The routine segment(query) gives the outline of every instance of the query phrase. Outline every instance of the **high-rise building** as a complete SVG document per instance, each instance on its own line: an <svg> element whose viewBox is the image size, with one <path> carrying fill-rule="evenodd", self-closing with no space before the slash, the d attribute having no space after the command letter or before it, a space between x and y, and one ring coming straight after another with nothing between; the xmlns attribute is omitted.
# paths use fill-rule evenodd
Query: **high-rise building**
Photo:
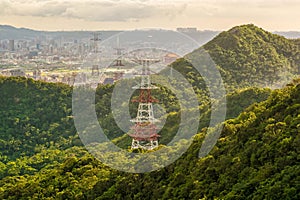
<svg viewBox="0 0 300 200"><path fill-rule="evenodd" d="M8 50L11 51L15 51L14 42L14 40L9 40Z"/></svg>

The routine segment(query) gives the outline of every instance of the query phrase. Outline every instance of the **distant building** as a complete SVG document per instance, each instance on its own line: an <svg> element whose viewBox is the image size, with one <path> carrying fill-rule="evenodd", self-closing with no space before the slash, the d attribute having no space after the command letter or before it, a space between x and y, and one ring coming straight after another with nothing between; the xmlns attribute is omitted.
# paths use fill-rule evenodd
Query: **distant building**
<svg viewBox="0 0 300 200"><path fill-rule="evenodd" d="M14 40L9 40L8 49L10 51L15 51L15 47Z"/></svg>
<svg viewBox="0 0 300 200"><path fill-rule="evenodd" d="M179 32L186 33L194 33L198 31L197 28L191 27L187 27L189 28L177 28L178 33Z"/></svg>
<svg viewBox="0 0 300 200"><path fill-rule="evenodd" d="M11 76L11 74L9 70L5 70L0 73L4 76Z"/></svg>
<svg viewBox="0 0 300 200"><path fill-rule="evenodd" d="M164 58L164 63L167 64L173 63L175 61L179 58L179 56L173 53L169 53L165 55Z"/></svg>
<svg viewBox="0 0 300 200"><path fill-rule="evenodd" d="M10 72L10 76L16 76L14 77L21 76L25 76L26 75L24 71L20 69L17 69L13 70L8 71Z"/></svg>
<svg viewBox="0 0 300 200"><path fill-rule="evenodd" d="M80 56L83 52L83 48L82 45L79 45L78 48L78 53Z"/></svg>
<svg viewBox="0 0 300 200"><path fill-rule="evenodd" d="M93 65L92 68L92 76L98 76L100 74L99 71L99 66L97 65Z"/></svg>
<svg viewBox="0 0 300 200"><path fill-rule="evenodd" d="M38 52L36 51L30 51L28 55L28 58L31 59L38 56Z"/></svg>
<svg viewBox="0 0 300 200"><path fill-rule="evenodd" d="M60 57L58 56L53 56L53 61L59 61L60 59Z"/></svg>
<svg viewBox="0 0 300 200"><path fill-rule="evenodd" d="M105 78L104 82L102 83L106 85L107 84L113 84L114 83L114 79L112 78Z"/></svg>
<svg viewBox="0 0 300 200"><path fill-rule="evenodd" d="M74 77L74 81L75 79L77 83L86 83L87 81L87 75L84 73L77 73L79 74L75 74L71 75Z"/></svg>
<svg viewBox="0 0 300 200"><path fill-rule="evenodd" d="M50 54L53 54L54 53L54 49L53 46L50 46L50 51L49 49Z"/></svg>
<svg viewBox="0 0 300 200"><path fill-rule="evenodd" d="M42 74L40 69L38 69L34 71L33 73L33 77L36 81L37 80L41 79L41 76Z"/></svg>
<svg viewBox="0 0 300 200"><path fill-rule="evenodd" d="M114 78L112 79L117 80L121 80L119 79L123 78L124 74L124 72L115 72L114 74Z"/></svg>

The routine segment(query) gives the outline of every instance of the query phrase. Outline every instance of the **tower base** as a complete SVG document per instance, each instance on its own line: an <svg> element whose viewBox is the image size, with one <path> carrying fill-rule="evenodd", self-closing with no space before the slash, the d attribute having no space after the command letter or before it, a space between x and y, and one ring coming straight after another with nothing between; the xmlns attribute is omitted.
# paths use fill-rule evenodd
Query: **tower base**
<svg viewBox="0 0 300 200"><path fill-rule="evenodd" d="M132 142L131 149L137 149L152 150L158 147L158 140L144 141L140 141L136 139L132 139Z"/></svg>

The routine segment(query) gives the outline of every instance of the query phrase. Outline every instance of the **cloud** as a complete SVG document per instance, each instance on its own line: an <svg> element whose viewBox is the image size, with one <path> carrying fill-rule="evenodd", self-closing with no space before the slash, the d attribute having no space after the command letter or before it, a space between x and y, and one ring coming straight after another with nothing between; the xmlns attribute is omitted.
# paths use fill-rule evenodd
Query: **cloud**
<svg viewBox="0 0 300 200"><path fill-rule="evenodd" d="M297 19L300 19L300 4L299 0L255 0L251 1L247 0L0 0L0 22L4 24L10 24L22 27L22 26L40 29L50 29L54 30L67 29L95 29L95 27L107 27L115 29L127 29L145 27L160 27L175 28L179 26L194 26L203 29L225 30L237 24L252 23L274 30L279 30L287 29L292 30L299 29Z"/></svg>
<svg viewBox="0 0 300 200"><path fill-rule="evenodd" d="M81 19L88 21L136 21L147 18L156 17L167 17L172 18L183 13L186 8L186 4L182 2L174 4L170 1L156 1L156 2L148 0L128 0L124 1L120 0L100 0L84 1L74 0L76 1L67 0L63 1L59 0L5 0L0 3L0 16L23 16L46 17L57 17Z"/></svg>
<svg viewBox="0 0 300 200"><path fill-rule="evenodd" d="M158 13L158 9L153 7L144 5L128 4L115 4L111 5L105 4L97 4L93 4L79 5L75 5L69 8L67 8L66 12L62 13L63 16L88 20L95 21L126 21L134 19L138 19L147 18L153 16Z"/></svg>
<svg viewBox="0 0 300 200"><path fill-rule="evenodd" d="M19 1L11 0L10 1L6 1L2 2L2 6L1 4L2 9L0 14L3 15L27 16L32 16L49 17L59 15L64 12L68 6L66 3L58 1L52 0L54 1L45 0L47 1L33 0L23 0Z"/></svg>

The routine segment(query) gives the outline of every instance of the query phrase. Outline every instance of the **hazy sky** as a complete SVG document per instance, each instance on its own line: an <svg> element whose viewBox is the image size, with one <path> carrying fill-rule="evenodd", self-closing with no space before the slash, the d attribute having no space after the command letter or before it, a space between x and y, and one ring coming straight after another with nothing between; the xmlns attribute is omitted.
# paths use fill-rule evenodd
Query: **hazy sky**
<svg viewBox="0 0 300 200"><path fill-rule="evenodd" d="M226 30L236 25L252 23L271 31L278 30L296 30L300 31L300 0L195 0L93 0L0 0L0 24L4 24L41 30L123 30L141 28L159 28L174 29L177 27L196 27L201 30L207 29L218 30Z"/></svg>

